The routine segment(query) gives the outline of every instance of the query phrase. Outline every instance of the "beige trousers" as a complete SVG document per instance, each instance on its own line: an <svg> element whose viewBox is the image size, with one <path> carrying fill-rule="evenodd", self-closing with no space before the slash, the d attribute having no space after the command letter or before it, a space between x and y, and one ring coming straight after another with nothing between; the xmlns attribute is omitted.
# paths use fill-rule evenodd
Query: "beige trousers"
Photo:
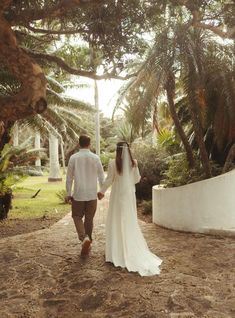
<svg viewBox="0 0 235 318"><path fill-rule="evenodd" d="M72 203L72 215L79 238L82 242L86 235L87 236L92 240L93 223L93 219L96 211L97 205L97 200L85 201L77 201L73 200ZM83 218L84 216L84 220L83 222Z"/></svg>

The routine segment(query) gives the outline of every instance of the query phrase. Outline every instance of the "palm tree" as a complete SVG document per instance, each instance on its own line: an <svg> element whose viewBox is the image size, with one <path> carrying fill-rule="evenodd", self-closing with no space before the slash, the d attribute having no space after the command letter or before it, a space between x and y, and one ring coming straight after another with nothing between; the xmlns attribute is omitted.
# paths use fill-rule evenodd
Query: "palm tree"
<svg viewBox="0 0 235 318"><path fill-rule="evenodd" d="M71 143L77 143L78 137L81 132L91 132L92 128L91 123L86 121L81 115L86 114L89 112L93 113L95 109L91 105L61 94L51 89L48 91L48 99L49 105L47 109L43 114L34 116L20 122L28 126L30 126L45 134L45 129L47 134L49 133L49 144L50 166L49 176L48 181L57 181L61 180L59 169L59 160L58 155L59 145L60 143L63 166L65 166L64 159L64 152L63 148L64 142ZM57 81L53 80L54 87ZM61 85L59 83L59 88L61 91Z"/></svg>
<svg viewBox="0 0 235 318"><path fill-rule="evenodd" d="M168 27L164 30L161 30L161 32L156 38L153 47L149 49L149 52L139 68L137 77L129 82L123 90L118 106L127 94L130 101L131 99L135 110L134 112L139 121L143 124L147 117L154 111L156 112L157 103L160 96L166 91L169 109L177 131L184 145L190 167L194 166L193 152L181 125L176 111L174 102L175 90L175 71L177 52L173 38L168 36L170 31Z"/></svg>
<svg viewBox="0 0 235 318"><path fill-rule="evenodd" d="M91 133L93 129L91 121L86 119L88 118L87 113L94 113L94 107L89 104L70 97L65 95L65 88L56 80L51 76L47 76L48 86L47 90L48 102L48 109L42 114L29 117L23 120L19 120L14 126L12 135L18 138L18 127L29 127L36 133L37 139L37 145L39 142L39 133L47 138L50 134L50 154L52 157L50 165L50 173L49 180L55 179L59 179L58 158L58 141L61 146L62 159L64 156L62 146L66 143L74 143L78 141L78 134L87 132ZM0 93L8 95L12 93L12 89L14 81L10 76L6 76L6 73L2 74L0 72L0 79L2 79L2 85L0 85ZM37 164L39 164L39 155L37 158ZM15 86L17 87L17 82Z"/></svg>
<svg viewBox="0 0 235 318"><path fill-rule="evenodd" d="M221 45L217 43L206 34L200 30L183 26L178 22L173 22L162 27L156 35L154 44L138 70L138 76L130 82L124 89L121 97L126 96L131 99L136 118L140 113L138 121L143 121L149 111L155 111L159 103L159 97L165 95L176 130L184 146L190 167L194 166L193 148L199 150L201 161L206 178L211 176L211 169L209 159L209 150L207 146L206 139L209 129L213 129L213 142L221 151L235 140L235 132L233 127L235 126L234 91L234 56L229 48ZM197 146L190 144L188 132L188 127L185 131L183 124L180 119L177 107L180 99L184 102L180 104L185 106L190 118L190 133L192 136L192 129ZM223 88L219 89L222 83ZM223 59L221 56L223 51Z"/></svg>

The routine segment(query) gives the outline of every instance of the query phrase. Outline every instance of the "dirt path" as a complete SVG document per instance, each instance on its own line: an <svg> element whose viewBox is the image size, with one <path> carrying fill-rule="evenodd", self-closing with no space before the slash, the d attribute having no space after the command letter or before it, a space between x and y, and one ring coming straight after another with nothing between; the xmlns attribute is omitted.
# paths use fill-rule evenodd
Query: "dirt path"
<svg viewBox="0 0 235 318"><path fill-rule="evenodd" d="M141 223L142 230L152 251L163 259L162 271L160 276L148 277L143 278L134 273L129 273L104 262L104 224L107 200L102 203L96 218L93 249L88 259L80 259L80 248L72 221L69 215L50 228L32 233L0 239L0 318L14 317L21 318L86 318L95 317L114 318L118 317L143 318L189 318L193 317L222 318L235 317L235 239L175 232L161 228L153 224Z"/></svg>

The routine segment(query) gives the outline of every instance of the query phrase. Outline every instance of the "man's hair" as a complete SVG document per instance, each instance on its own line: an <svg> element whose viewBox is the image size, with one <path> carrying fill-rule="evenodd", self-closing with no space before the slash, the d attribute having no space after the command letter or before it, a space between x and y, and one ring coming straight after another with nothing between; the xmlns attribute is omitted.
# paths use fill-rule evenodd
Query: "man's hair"
<svg viewBox="0 0 235 318"><path fill-rule="evenodd" d="M80 147L84 148L89 146L90 145L90 141L91 141L90 137L89 137L85 135L81 135L79 138L79 143Z"/></svg>

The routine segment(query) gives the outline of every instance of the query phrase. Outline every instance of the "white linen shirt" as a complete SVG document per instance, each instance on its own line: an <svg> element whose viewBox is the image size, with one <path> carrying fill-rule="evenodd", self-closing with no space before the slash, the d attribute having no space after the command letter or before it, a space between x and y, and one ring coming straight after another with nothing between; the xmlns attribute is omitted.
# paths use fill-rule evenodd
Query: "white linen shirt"
<svg viewBox="0 0 235 318"><path fill-rule="evenodd" d="M66 183L66 190L68 196L72 196L74 200L79 201L88 201L97 199L97 179L98 179L100 187L102 186L104 179L104 173L102 165L99 157L88 149L80 149L78 153L75 154L70 157L67 170ZM72 186L74 182L73 191L72 190Z"/></svg>

